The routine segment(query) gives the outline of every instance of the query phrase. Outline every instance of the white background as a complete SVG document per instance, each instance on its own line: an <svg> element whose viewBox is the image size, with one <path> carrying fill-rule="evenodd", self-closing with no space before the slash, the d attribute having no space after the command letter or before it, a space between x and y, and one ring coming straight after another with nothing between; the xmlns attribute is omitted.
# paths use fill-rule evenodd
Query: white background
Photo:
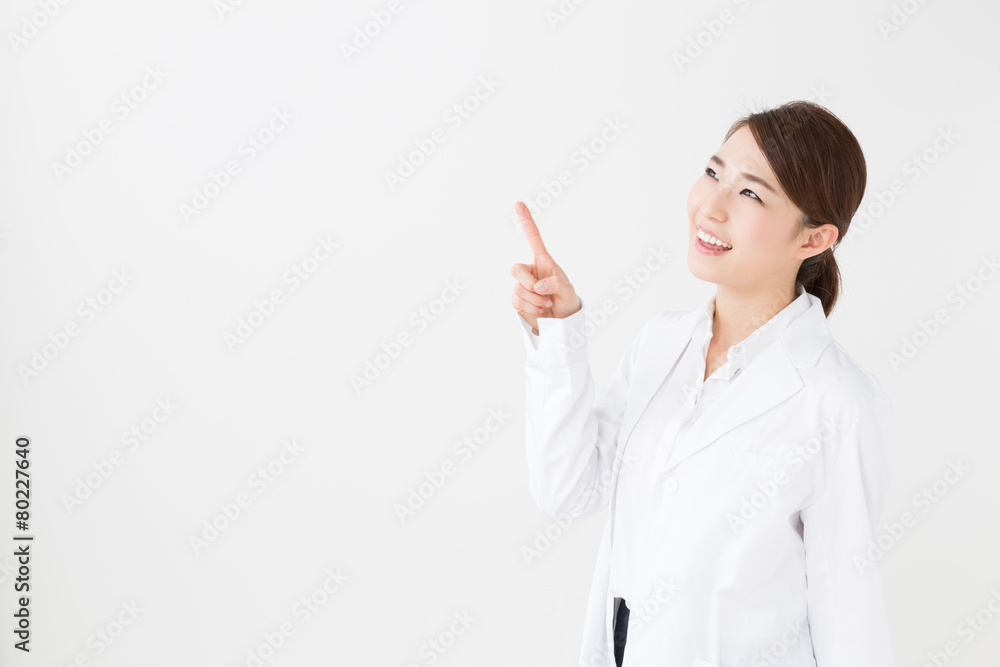
<svg viewBox="0 0 1000 667"><path fill-rule="evenodd" d="M1000 10L995 2L792 2L585 2L554 23L559 2L401 2L398 13L349 59L342 51L389 2L245 2L221 14L212 1L10 0L0 13L0 350L0 442L3 446L0 662L5 665L247 665L284 622L294 629L265 665L575 665L604 513L561 528L539 511L529 496L523 451L523 345L511 302L511 265L531 258L512 211L516 200L535 202L564 169L573 180L535 216L548 248L589 303L614 298L619 310L590 339L592 373L602 382L645 320L664 309L698 308L714 291L686 270L686 195L735 117L792 99L813 99L838 113L862 143L870 173L865 201L838 253L845 289L829 322L836 338L882 383L896 407L897 460L885 526L909 512L917 518L880 556L899 665L920 665L955 641L954 665L983 665L1000 651L1000 617L986 610L980 631L965 632L967 618L1000 603L996 410L998 282L983 261L996 257L1000 50L994 38ZM32 654L14 650L14 442L31 437ZM395 188L385 178L438 127L446 138ZM243 492L252 500L215 538L195 550L193 538ZM232 159L241 169L188 221L181 212ZM449 461L455 467L412 514L401 519L396 508ZM578 154L611 119L625 127L583 171ZM263 488L250 479L293 439L301 451ZM653 248L672 254L666 266L648 276L640 271ZM266 318L252 313L277 288L285 298ZM359 391L351 381L381 356L386 362ZM276 109L295 116L279 133L264 133ZM308 261L322 237L339 246L322 261ZM299 286L283 278L294 265L316 269ZM448 639L456 613L475 619L462 635ZM248 317L258 324L239 344L226 343ZM939 309L949 318L929 337L920 332ZM915 505L914 496L938 481L934 504ZM471 111L458 127L444 115L463 102ZM891 363L907 340L920 346L904 364ZM295 605L309 595L322 602L307 619ZM953 484L941 481L956 460L969 469ZM615 289L624 276L644 279L635 293ZM492 410L508 416L495 433L485 431ZM122 436L133 427L147 432L133 449ZM345 580L329 595L322 588L331 571ZM270 141L249 160L247 137ZM157 423L157 399L178 406ZM114 131L87 146L104 118ZM977 290L959 308L956 286ZM454 444L485 435L474 452ZM384 354L402 333L410 343ZM696 55L679 67L676 52Z"/></svg>

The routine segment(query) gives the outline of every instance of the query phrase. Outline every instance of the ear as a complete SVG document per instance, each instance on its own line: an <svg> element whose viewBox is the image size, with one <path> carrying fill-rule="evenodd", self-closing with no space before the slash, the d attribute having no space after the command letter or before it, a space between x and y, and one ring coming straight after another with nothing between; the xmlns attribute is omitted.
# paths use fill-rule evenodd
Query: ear
<svg viewBox="0 0 1000 667"><path fill-rule="evenodd" d="M821 253L834 244L839 236L839 230L835 225L827 223L815 228L808 228L802 233L807 234L806 239L801 245L798 252L796 254L796 258L804 260Z"/></svg>

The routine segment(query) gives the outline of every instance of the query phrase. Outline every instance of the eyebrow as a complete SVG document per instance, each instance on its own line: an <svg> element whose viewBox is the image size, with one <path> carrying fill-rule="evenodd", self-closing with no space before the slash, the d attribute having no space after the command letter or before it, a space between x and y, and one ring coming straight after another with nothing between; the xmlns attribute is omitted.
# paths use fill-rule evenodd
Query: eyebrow
<svg viewBox="0 0 1000 667"><path fill-rule="evenodd" d="M741 175L747 180L754 182L759 183L774 194L778 196L778 192L767 182L762 178L746 172L741 172ZM725 168L725 164L718 156L714 155L709 159L716 162L721 167Z"/></svg>

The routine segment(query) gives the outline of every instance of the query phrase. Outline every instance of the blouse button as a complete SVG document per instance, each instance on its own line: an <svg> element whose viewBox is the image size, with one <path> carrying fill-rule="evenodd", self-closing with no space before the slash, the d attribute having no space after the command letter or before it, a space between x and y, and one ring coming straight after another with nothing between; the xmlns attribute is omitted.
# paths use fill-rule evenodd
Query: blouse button
<svg viewBox="0 0 1000 667"><path fill-rule="evenodd" d="M664 490L669 494L673 494L677 492L678 488L678 482L675 476L669 476L665 481Z"/></svg>

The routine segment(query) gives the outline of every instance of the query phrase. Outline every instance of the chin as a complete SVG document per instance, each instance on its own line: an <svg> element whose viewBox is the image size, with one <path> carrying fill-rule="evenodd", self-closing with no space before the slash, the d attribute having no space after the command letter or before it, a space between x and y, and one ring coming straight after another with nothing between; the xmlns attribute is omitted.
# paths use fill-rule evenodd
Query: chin
<svg viewBox="0 0 1000 667"><path fill-rule="evenodd" d="M687 263L689 272L696 278L703 281L718 284L719 272L715 267L709 264L714 259L701 253L695 246L693 240L689 243L687 255Z"/></svg>
<svg viewBox="0 0 1000 667"><path fill-rule="evenodd" d="M696 278L704 281L713 282L710 275L711 271L708 271L701 261L703 257L692 243L688 248L687 259L688 271Z"/></svg>

